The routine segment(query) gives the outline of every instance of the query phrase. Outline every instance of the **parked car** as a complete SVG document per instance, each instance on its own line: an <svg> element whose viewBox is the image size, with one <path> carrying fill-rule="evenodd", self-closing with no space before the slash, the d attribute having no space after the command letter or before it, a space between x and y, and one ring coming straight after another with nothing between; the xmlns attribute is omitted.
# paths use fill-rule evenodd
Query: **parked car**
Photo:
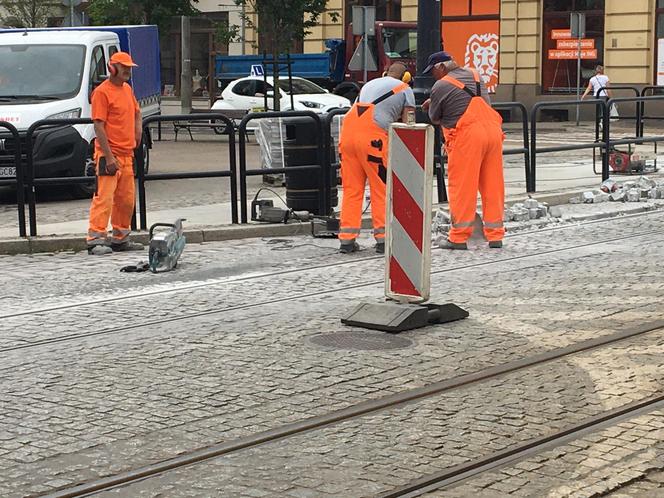
<svg viewBox="0 0 664 498"><path fill-rule="evenodd" d="M281 110L308 110L318 113L323 113L335 108L351 107L351 102L344 97L332 94L309 80L297 77L292 77L292 106L288 78L278 80ZM212 105L212 110L245 110L250 111L265 110L265 97L268 96L268 109L273 109L274 82L272 77L267 77L266 82L260 76L250 76L233 81L223 91L221 97Z"/></svg>

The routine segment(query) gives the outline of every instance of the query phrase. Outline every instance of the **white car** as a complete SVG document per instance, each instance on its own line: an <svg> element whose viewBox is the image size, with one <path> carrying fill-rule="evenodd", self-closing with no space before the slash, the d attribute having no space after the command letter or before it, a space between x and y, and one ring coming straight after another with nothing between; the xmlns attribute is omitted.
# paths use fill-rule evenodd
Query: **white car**
<svg viewBox="0 0 664 498"><path fill-rule="evenodd" d="M280 99L280 107L281 111L290 110L308 110L318 113L323 113L335 108L351 107L351 102L344 97L332 94L326 90L312 82L303 78L292 77L292 106L289 90L289 81L287 77L278 79ZM268 109L273 109L273 95L274 89L272 77L266 77L267 87L262 77L250 76L233 81L225 88L220 99L215 102L211 109L220 111L225 110L263 110L265 105L265 96L268 95Z"/></svg>

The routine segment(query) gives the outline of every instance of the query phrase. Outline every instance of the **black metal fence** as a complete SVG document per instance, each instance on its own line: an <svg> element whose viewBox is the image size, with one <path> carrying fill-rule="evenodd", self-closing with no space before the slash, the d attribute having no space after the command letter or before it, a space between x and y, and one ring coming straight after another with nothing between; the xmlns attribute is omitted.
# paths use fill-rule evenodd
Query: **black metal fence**
<svg viewBox="0 0 664 498"><path fill-rule="evenodd" d="M238 128L239 138L239 172L240 194L240 217L243 224L248 223L247 212L247 176L258 176L266 174L270 174L312 170L320 170L318 195L319 201L319 209L321 213L328 213L329 209L327 202L326 194L329 189L330 163L329 156L325 157L325 143L329 133L324 132L320 116L312 111L286 111L284 112L264 112L247 114L242 120ZM246 131L247 125L250 121L266 118L293 118L295 117L307 117L311 119L316 127L317 163L309 165L293 166L285 168L268 168L248 170L246 162Z"/></svg>
<svg viewBox="0 0 664 498"><path fill-rule="evenodd" d="M12 124L5 121L0 121L0 128L7 129L12 136L13 142L13 151L14 177L0 178L0 186L15 186L17 194L17 209L19 233L19 237L26 237L25 200L25 188L24 184L25 174L23 167L23 154L19 131ZM11 162L0 164L4 167L11 168ZM6 139L4 139L2 148L6 150Z"/></svg>
<svg viewBox="0 0 664 498"><path fill-rule="evenodd" d="M88 118L70 118L66 119L48 119L40 120L32 124L27 130L25 143L26 151L26 174L25 185L27 188L27 199L28 203L30 235L37 236L36 193L37 186L56 185L90 184L96 182L96 177L92 176L59 177L45 178L36 178L35 173L34 154L33 147L34 133L41 128L52 128L60 126L83 124L91 125L94 122Z"/></svg>
<svg viewBox="0 0 664 498"><path fill-rule="evenodd" d="M524 154L524 164L525 174L526 190L529 191L529 185L534 185L532 178L530 163L531 150L529 140L528 111L524 104L519 102L502 102L492 104L493 108L498 110L503 109L518 109L520 113L521 123L522 127L523 147L503 149L503 155L511 155Z"/></svg>
<svg viewBox="0 0 664 498"><path fill-rule="evenodd" d="M160 180L206 178L230 178L231 218L233 224L248 222L247 177L275 173L287 173L299 171L318 171L318 207L321 213L328 213L331 209L329 196L331 172L341 168L333 152L332 129L335 117L346 113L348 109L336 109L324 116L308 111L264 112L247 114L236 129L232 120L220 113L211 112L192 115L164 115L147 117L143 121L144 136L148 136L151 123L201 121L218 122L223 129L221 135L228 135L229 169L225 170L146 174L141 153L137 158L137 187L139 227L143 230L147 229L146 182ZM663 141L663 136L643 137L643 121L660 116L646 116L644 110L647 103L664 100L664 95L648 97L643 94L660 90L664 91L664 87L645 87L639 96L623 98L537 102L529 112L521 102L505 102L492 104L495 109L515 109L520 111L523 146L503 150L503 155L523 155L527 192L536 192L537 154L586 149L600 150L602 154L602 177L608 178L608 152L616 145ZM316 160L314 164L265 169L247 169L246 132L248 123L261 118L309 118L316 129ZM8 131L16 145L13 151L13 163L17 171L15 178L0 178L0 186L16 186L19 236L26 236L25 204L28 204L30 236L37 235L37 222L35 188L47 185L69 185L95 182L95 176L36 178L33 149L35 132L40 128L93 123L90 119L73 119L42 120L35 123L28 129L24 139L11 123L0 122L0 128ZM594 106L597 130L601 122L601 141L598 133L594 142L538 147L537 117L541 108L577 105ZM610 139L609 107L614 103L624 104L636 102L635 138ZM438 167L439 201L445 196L443 166L440 154ZM637 90L632 87L612 87L613 91L620 89Z"/></svg>
<svg viewBox="0 0 664 498"><path fill-rule="evenodd" d="M637 127L638 131L635 137L612 139L610 134L611 120L606 117L603 124L603 140L606 144L605 152L602 156L602 179L603 181L609 178L609 156L608 152L612 151L615 146L620 145L651 143L655 143L655 151L658 142L664 141L664 135L657 135L644 137L645 104L649 103L660 102L664 103L664 95L646 96L619 98L612 98L607 101L606 106L606 114L608 114L608 110L612 104L635 102L640 110L638 114Z"/></svg>
<svg viewBox="0 0 664 498"><path fill-rule="evenodd" d="M591 105L595 106L595 121L598 121L598 109L601 113L602 119L605 124L608 122L608 109L607 102L602 99L591 99L587 100L549 101L537 102L532 108L530 114L531 125L530 130L530 139L531 143L530 148L530 166L529 185L527 179L527 192L536 192L537 164L537 154L545 153L599 148L605 152L607 151L606 136L608 132L608 128L604 125L604 136L602 141L597 141L565 145L542 147L537 147L537 119L539 111L543 108L549 107L572 106L583 105L587 106Z"/></svg>
<svg viewBox="0 0 664 498"><path fill-rule="evenodd" d="M219 129L223 126L224 130L215 129L215 134L228 136L229 161L229 170L223 170L150 174L145 174L144 157L141 153L138 157L136 175L137 177L138 191L139 217L141 230L147 230L147 215L145 183L148 181L161 180L205 178L230 178L231 206L231 217L234 224L238 224L237 195L237 170L234 123L227 117L219 113L211 112L192 115L163 115L146 117L143 121L143 129L149 135L149 125L155 122L159 123L168 122L211 121L220 121Z"/></svg>

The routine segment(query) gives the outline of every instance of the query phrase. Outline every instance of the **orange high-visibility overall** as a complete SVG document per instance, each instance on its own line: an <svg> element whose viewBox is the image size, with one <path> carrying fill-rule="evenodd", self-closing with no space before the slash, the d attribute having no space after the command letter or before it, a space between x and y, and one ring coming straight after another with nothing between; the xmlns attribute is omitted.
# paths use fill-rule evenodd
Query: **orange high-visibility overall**
<svg viewBox="0 0 664 498"><path fill-rule="evenodd" d="M377 104L409 87L407 83L402 83L370 103L355 103L344 118L339 143L339 150L341 161L341 176L343 184L343 195L341 213L339 240L352 241L360 235L362 206L366 181L369 181L371 200L371 211L374 237L378 241L384 240L386 211L385 202L385 189L388 142L388 133L374 122L374 109Z"/></svg>
<svg viewBox="0 0 664 498"><path fill-rule="evenodd" d="M133 159L136 146L136 118L141 110L131 88L127 83L116 85L106 80L93 91L92 98L92 120L102 121L112 153L117 160L118 170L114 175L100 175L99 162L103 154L99 141L95 141L95 159L97 166L97 188L91 204L87 240L88 246L106 244L107 228L109 217L113 228L111 244L120 244L127 242L130 231L131 220L134 208L134 182Z"/></svg>
<svg viewBox="0 0 664 498"><path fill-rule="evenodd" d="M89 227L87 239L88 246L92 246L106 243L108 221L110 216L112 228L111 244L121 244L125 242L131 231L131 221L134 209L135 191L135 185L133 164L134 156L116 156L118 170L114 176L97 175L97 188L90 207ZM96 155L97 168L98 167L100 155Z"/></svg>
<svg viewBox="0 0 664 498"><path fill-rule="evenodd" d="M502 130L502 118L481 96L480 80L477 71L471 69L476 83L476 93L469 90L463 83L448 75L442 78L471 95L471 101L455 128L443 128L446 149L448 156L448 195L452 224L448 237L451 242L464 243L471 237L475 218L478 188L481 196L485 238L490 241L502 240L505 232L503 224L504 200L504 186L502 152L502 145L504 137Z"/></svg>

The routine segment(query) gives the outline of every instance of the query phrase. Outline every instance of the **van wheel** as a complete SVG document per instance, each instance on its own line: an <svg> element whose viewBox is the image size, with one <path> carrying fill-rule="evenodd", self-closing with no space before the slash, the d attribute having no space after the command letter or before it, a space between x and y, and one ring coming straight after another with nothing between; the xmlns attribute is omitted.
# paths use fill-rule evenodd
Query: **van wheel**
<svg viewBox="0 0 664 498"><path fill-rule="evenodd" d="M71 186L71 192L74 197L78 199L90 198L95 193L96 187L96 182L92 182L87 184L79 184ZM80 176L84 176L95 177L96 175L94 157L94 140L89 146Z"/></svg>

